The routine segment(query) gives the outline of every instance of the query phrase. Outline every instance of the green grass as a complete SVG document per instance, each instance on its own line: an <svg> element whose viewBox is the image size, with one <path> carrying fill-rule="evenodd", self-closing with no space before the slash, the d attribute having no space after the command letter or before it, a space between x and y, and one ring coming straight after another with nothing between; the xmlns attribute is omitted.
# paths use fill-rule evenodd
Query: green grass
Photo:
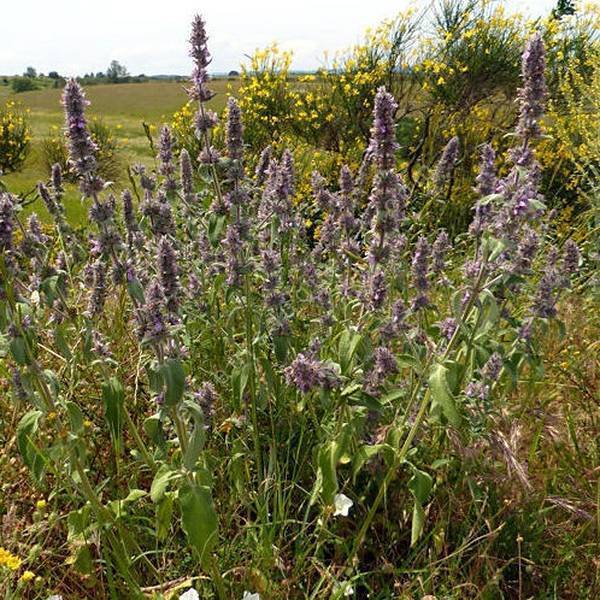
<svg viewBox="0 0 600 600"><path fill-rule="evenodd" d="M121 146L124 164L136 163L153 164L153 158L142 124L146 121L156 131L161 124L170 122L174 113L188 100L182 83L153 81L147 83L111 84L90 86L85 89L90 105L87 112L89 119L101 118L113 131ZM29 92L14 94L9 86L0 86L0 104L13 99L29 112L29 121L32 131L32 148L29 156L23 167L17 172L4 175L1 180L11 192L20 195L32 193L38 181L48 179L40 152L41 141L53 131L62 128L64 118L61 103L62 89L46 88ZM65 199L68 219L75 224L81 224L85 219L86 209L79 200L77 186L69 185ZM225 79L216 79L210 84L216 94L208 106L220 113L225 105L228 93L237 89L238 81L229 81ZM37 211L43 219L47 216L40 200L36 200L28 209Z"/></svg>

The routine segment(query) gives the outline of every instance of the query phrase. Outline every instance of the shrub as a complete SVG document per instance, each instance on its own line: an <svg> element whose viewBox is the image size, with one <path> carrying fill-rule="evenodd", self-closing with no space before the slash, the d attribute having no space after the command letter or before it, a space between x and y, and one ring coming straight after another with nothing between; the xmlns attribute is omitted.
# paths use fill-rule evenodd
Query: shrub
<svg viewBox="0 0 600 600"><path fill-rule="evenodd" d="M9 101L0 111L0 171L7 172L18 170L23 164L29 154L31 137L31 131L27 119L27 112L22 111L15 102Z"/></svg>
<svg viewBox="0 0 600 600"><path fill-rule="evenodd" d="M248 124L246 128L247 141L253 148L258 149L276 141L284 133L291 129L294 117L294 107L298 97L289 74L292 57L290 52L282 51L276 44L262 50L258 50L250 57L249 64L242 66L238 95L241 109L248 115Z"/></svg>
<svg viewBox="0 0 600 600"><path fill-rule="evenodd" d="M162 127L156 146L156 170L132 170L132 190L122 192L120 211L100 169L101 136L86 121L84 91L74 79L67 82L64 93L69 161L89 210L89 225L79 234L65 224L60 169L37 188L57 226L50 241L33 216L26 227L18 228L19 199L0 193L0 327L13 381L12 411L22 418L6 435L31 473L32 485L52 492L71 554L68 564L106 584L113 596L136 598L201 571L195 581L205 597L239 598L246 581L266 597L340 597L350 585L337 574L350 573L358 594L388 597L404 585L390 565L403 563L402 572L429 574L438 589L433 562L495 557L468 571L478 594L493 580L501 593L510 594L516 579L507 569L521 556L520 520L535 514L548 495L542 486L537 498L522 457L534 455L530 444L519 447L513 426L533 413L536 455L548 441L540 437L537 387L544 384L542 341L547 333L560 339L560 301L582 282L579 247L570 239L559 248L546 221L535 156L541 135L544 48L538 35L527 41L518 122L507 157L497 157L487 146L472 184L476 189L469 234L458 238L439 228L430 213L444 206L460 153L459 140L451 137L433 171L425 170L422 204L414 211L397 156L396 101L383 85L374 91L367 163L339 166L340 152L317 150L329 170L339 169L339 183L332 185L318 172L311 173L311 193L321 221L312 239L296 200L296 166L292 152L279 147L289 133L286 122L272 149L250 170L244 140L244 127L264 143L282 123L262 120L264 106L252 106L248 117L232 97L216 137L214 118L207 113L209 56L203 20L195 17L190 50L195 63L188 107L201 144L199 177L195 179L188 151L175 154L169 127ZM278 69L266 69L263 80L287 102L293 95ZM594 495L593 459L578 449L576 468ZM587 522L570 535L582 546L592 545L595 533ZM528 596L540 589L539 579L530 579L522 590ZM512 405L519 389L525 389L526 406ZM18 569L19 558L4 552Z"/></svg>
<svg viewBox="0 0 600 600"><path fill-rule="evenodd" d="M11 81L11 87L15 93L19 93L28 91L32 91L38 89L38 85L36 84L35 80L29 77L14 77Z"/></svg>

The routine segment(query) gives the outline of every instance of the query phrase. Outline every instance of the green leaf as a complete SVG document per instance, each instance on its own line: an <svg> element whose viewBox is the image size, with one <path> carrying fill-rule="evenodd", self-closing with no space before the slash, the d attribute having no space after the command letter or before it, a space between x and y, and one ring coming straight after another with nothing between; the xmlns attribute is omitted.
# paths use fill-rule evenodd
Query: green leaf
<svg viewBox="0 0 600 600"><path fill-rule="evenodd" d="M425 518L425 513L423 508L421 504L416 501L414 503L413 510L411 532L411 547L414 546L422 534L424 526Z"/></svg>
<svg viewBox="0 0 600 600"><path fill-rule="evenodd" d="M194 402L188 401L183 404L191 416L194 424L193 428L183 460L185 467L192 471L195 469L196 463L204 446L206 436L204 424L204 416L201 408Z"/></svg>
<svg viewBox="0 0 600 600"><path fill-rule="evenodd" d="M71 401L67 401L66 406L72 431L75 433L81 433L84 429L84 417L82 412L78 405Z"/></svg>
<svg viewBox="0 0 600 600"><path fill-rule="evenodd" d="M397 356L397 360L399 367L403 368L406 367L412 368L417 373L421 371L422 365L418 358L410 354L404 353Z"/></svg>
<svg viewBox="0 0 600 600"><path fill-rule="evenodd" d="M343 451L336 440L328 443L325 447L320 450L318 462L319 466L319 471L321 475L321 493L323 500L327 504L332 504L336 493L338 489L337 470L337 463Z"/></svg>
<svg viewBox="0 0 600 600"><path fill-rule="evenodd" d="M57 348L62 356L68 360L71 360L72 354L68 344L66 334L65 336L66 328L64 325L60 325L55 328L54 337L55 343Z"/></svg>
<svg viewBox="0 0 600 600"><path fill-rule="evenodd" d="M394 452L393 450L388 444L377 444L373 445L362 445L354 455L352 462L353 478L355 478L366 463L381 452L385 450Z"/></svg>
<svg viewBox="0 0 600 600"><path fill-rule="evenodd" d="M141 283L136 279L127 282L127 287L130 297L134 300L139 304L143 304L145 302L144 293Z"/></svg>
<svg viewBox="0 0 600 600"><path fill-rule="evenodd" d="M422 504L427 500L431 492L433 485L433 478L426 472L418 469L411 465L413 474L408 483L408 486L415 499Z"/></svg>
<svg viewBox="0 0 600 600"><path fill-rule="evenodd" d="M111 377L108 382L103 383L102 388L102 394L105 411L105 417L116 452L120 452L122 445L122 432L124 416L123 417L124 407L124 390L122 385L117 378Z"/></svg>
<svg viewBox="0 0 600 600"><path fill-rule="evenodd" d="M447 378L448 374L448 370L444 365L437 363L432 370L429 379L429 386L431 390L432 400L431 411L435 414L441 412L454 427L460 426L461 418L457 410L452 396L449 387Z"/></svg>
<svg viewBox="0 0 600 600"><path fill-rule="evenodd" d="M19 336L12 339L9 346L12 355L17 364L21 365L25 365L29 363L26 351L26 347L25 342L23 338Z"/></svg>
<svg viewBox="0 0 600 600"><path fill-rule="evenodd" d="M342 374L348 375L349 374L353 358L363 338L357 331L346 329L348 330L343 331L340 337L339 344L339 360Z"/></svg>
<svg viewBox="0 0 600 600"><path fill-rule="evenodd" d="M162 497L157 506L155 514L156 516L156 535L159 540L165 540L169 534L174 504L174 493L168 492Z"/></svg>
<svg viewBox="0 0 600 600"><path fill-rule="evenodd" d="M408 486L414 498L414 502L411 533L411 546L414 546L420 537L424 528L425 516L423 505L427 500L431 492L433 485L433 478L427 473L422 471L411 465L413 472L413 476L409 481Z"/></svg>
<svg viewBox="0 0 600 600"><path fill-rule="evenodd" d="M181 475L179 472L172 470L170 466L165 464L160 467L155 476L151 485L150 494L152 502L156 503L161 501L171 481L178 479Z"/></svg>
<svg viewBox="0 0 600 600"><path fill-rule="evenodd" d="M146 434L159 448L164 449L166 442L163 432L161 419L159 414L154 414L147 418L143 423L143 427Z"/></svg>
<svg viewBox="0 0 600 600"><path fill-rule="evenodd" d="M198 553L201 563L205 563L217 541L218 535L218 524L217 517L214 507L209 486L202 486L187 482L179 491L178 496L181 508L181 515L182 527L186 534L190 544Z"/></svg>
<svg viewBox="0 0 600 600"><path fill-rule="evenodd" d="M289 336L275 335L273 337L273 341L275 356L279 363L285 363L287 357L289 346Z"/></svg>
<svg viewBox="0 0 600 600"><path fill-rule="evenodd" d="M208 236L212 246L216 248L220 242L226 221L226 216L222 215L211 214L209 218L208 229Z"/></svg>
<svg viewBox="0 0 600 600"><path fill-rule="evenodd" d="M26 465L29 467L37 481L41 481L44 469L45 461L45 457L35 444L33 439L39 428L39 421L43 414L40 410L33 410L26 413L22 418L17 426L16 435L17 446L21 454Z"/></svg>
<svg viewBox="0 0 600 600"><path fill-rule="evenodd" d="M181 361L174 358L166 360L160 367L160 371L163 377L166 386L165 399L165 406L170 407L174 406L182 399L185 387L185 373Z"/></svg>

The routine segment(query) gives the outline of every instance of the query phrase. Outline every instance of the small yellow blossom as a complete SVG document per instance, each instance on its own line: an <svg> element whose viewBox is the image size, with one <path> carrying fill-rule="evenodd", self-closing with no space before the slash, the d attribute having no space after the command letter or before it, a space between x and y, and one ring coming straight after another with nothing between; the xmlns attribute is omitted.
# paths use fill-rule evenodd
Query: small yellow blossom
<svg viewBox="0 0 600 600"><path fill-rule="evenodd" d="M34 579L36 574L31 571L27 570L25 571L24 571L20 578L20 581L24 582L28 582Z"/></svg>

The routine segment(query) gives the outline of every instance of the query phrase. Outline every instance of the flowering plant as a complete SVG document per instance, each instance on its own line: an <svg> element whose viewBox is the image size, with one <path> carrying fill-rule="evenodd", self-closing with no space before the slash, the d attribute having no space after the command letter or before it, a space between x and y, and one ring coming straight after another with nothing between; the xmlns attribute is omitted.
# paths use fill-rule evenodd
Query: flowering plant
<svg viewBox="0 0 600 600"><path fill-rule="evenodd" d="M541 365L539 339L545 329L556 328L560 298L569 292L582 258L573 240L557 248L545 224L546 205L539 189L540 167L535 157L546 96L544 43L537 33L527 41L522 58L518 124L501 174L493 147L483 147L468 235L456 239L429 218L459 159L460 141L451 137L432 173L431 194L425 206L413 206L404 176L397 167L396 99L384 85L374 91L372 122L362 167L356 171L343 164L335 188L316 170L311 177L311 194L323 217L318 237L312 240L295 202L296 175L293 152L266 145L254 169L249 168L244 140L248 119L235 98L228 99L222 150L213 143L218 117L205 106L212 96L207 68L210 62L205 22L196 16L189 43L194 67L188 91L200 154L175 153L172 131L165 125L159 133L155 170L133 165L131 186L118 200L99 168L98 149L87 120L85 91L69 79L63 93L69 169L76 173L90 222L83 238L64 219L62 169L55 164L49 183L40 183L37 190L57 226L51 238L42 231L35 216L22 223L17 197L0 194L0 323L11 370L15 403L24 412L16 429L16 445L38 486L55 485L69 491L68 538L76 562L91 575L95 566L110 569L112 589L123 596L142 597L144 579L161 588L164 576L157 545L186 558L186 568L201 570L214 595L228 599L235 584L219 563L245 539L262 552L277 552L288 539L306 535L292 554L331 552L345 535L349 542L335 558L343 569L359 569L387 495L412 510L397 517L411 523L405 549L427 543L428 507L444 480L444 465L475 447L490 461L500 447L525 490L531 483L502 434L503 405L525 374L535 381ZM354 584L331 575L325 585L336 594L352 593ZM250 596L269 595L269 584L256 576Z"/></svg>

